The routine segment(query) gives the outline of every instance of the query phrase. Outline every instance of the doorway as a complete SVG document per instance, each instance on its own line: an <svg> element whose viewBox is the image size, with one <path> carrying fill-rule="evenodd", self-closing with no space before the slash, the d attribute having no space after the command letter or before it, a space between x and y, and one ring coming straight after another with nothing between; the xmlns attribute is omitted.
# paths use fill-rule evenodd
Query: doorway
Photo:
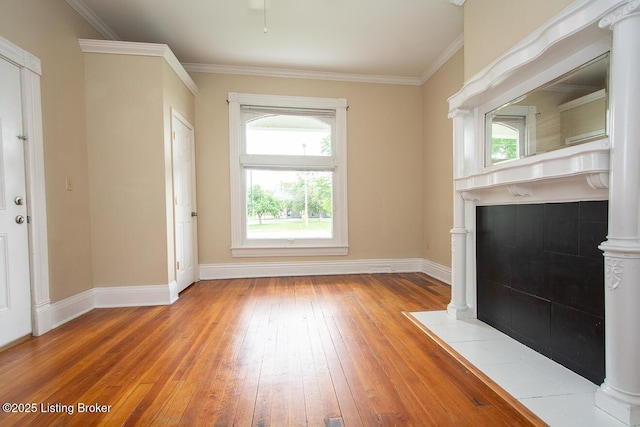
<svg viewBox="0 0 640 427"><path fill-rule="evenodd" d="M196 212L194 128L185 118L176 111L172 109L172 136L173 170L174 214L175 255L176 263L176 280L179 293L197 280L197 244L196 229L197 210Z"/></svg>
<svg viewBox="0 0 640 427"><path fill-rule="evenodd" d="M3 155L2 173L3 177L1 204L8 218L1 223L8 228L0 231L7 238L3 263L11 268L10 276L4 275L4 287L10 291L6 298L7 306L4 311L13 309L18 303L23 311L27 294L26 312L21 314L20 329L0 339L0 347L30 333L37 336L47 332L52 328L51 309L49 295L49 276L46 205L40 78L41 74L41 63L38 58L0 36L0 58L9 80L9 86L14 92L12 104L19 103L20 116L19 123L10 126L10 109L2 113L8 119L2 121L2 127L8 131L2 133ZM9 241L9 226L16 227L27 235L26 271L24 261L16 261L20 266L14 280L14 253ZM19 286L20 303L11 301L14 297L12 286ZM8 164L17 156L21 159L22 169ZM24 246L24 237L16 238ZM8 321L9 329L13 329L13 321ZM17 249L23 254L23 249Z"/></svg>
<svg viewBox="0 0 640 427"><path fill-rule="evenodd" d="M29 262L27 215L26 180L24 164L24 136L22 128L22 100L19 67L5 59L0 59L0 322L3 326L0 330L0 347L24 337L32 333L31 314L31 300Z"/></svg>

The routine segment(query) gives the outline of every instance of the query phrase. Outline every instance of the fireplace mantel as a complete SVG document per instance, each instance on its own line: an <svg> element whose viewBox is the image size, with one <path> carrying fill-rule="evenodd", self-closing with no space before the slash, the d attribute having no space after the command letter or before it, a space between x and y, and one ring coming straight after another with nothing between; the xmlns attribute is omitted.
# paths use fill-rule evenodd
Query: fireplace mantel
<svg viewBox="0 0 640 427"><path fill-rule="evenodd" d="M455 180L455 190L461 193L465 200L475 202L479 205L521 203L566 202L585 200L606 200L608 195L609 153L609 139L605 139L546 153L484 169L480 172L466 175Z"/></svg>
<svg viewBox="0 0 640 427"><path fill-rule="evenodd" d="M596 405L628 425L640 426L640 334L636 327L640 322L640 155L640 51L640 0L576 0L564 10L466 82L458 93L449 98L449 117L453 119L454 171L454 222L452 230L452 299L448 307L449 315L457 319L477 317L476 300L475 207L482 205L609 200L608 237L600 246L604 256L606 377L596 396ZM609 109L609 136L587 143L485 166L485 114L547 83L606 52L610 52L608 101Z"/></svg>
<svg viewBox="0 0 640 427"><path fill-rule="evenodd" d="M450 117L454 119L454 178L456 191L474 195L485 204L496 203L514 203L522 201L508 199L503 195L510 194L517 198L523 195L513 191L513 186L522 185L537 187L532 199L540 202L553 201L602 200L608 198L609 138L605 137L596 141L485 167L485 114L490 111L541 86L610 50L612 43L612 31L598 27L599 20L618 5L625 2L606 0L585 0L572 3L569 7L485 68L465 82L461 90L449 99ZM565 179L570 191L559 191ZM582 177L583 185L576 187L576 176Z"/></svg>

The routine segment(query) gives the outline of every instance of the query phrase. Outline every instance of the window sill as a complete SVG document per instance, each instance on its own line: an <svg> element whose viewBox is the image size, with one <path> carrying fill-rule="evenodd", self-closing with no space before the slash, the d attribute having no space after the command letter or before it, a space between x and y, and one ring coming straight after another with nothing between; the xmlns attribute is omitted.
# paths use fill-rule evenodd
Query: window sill
<svg viewBox="0 0 640 427"><path fill-rule="evenodd" d="M349 246L315 246L313 247L239 247L231 248L233 257L274 257L305 256L343 256L348 254Z"/></svg>

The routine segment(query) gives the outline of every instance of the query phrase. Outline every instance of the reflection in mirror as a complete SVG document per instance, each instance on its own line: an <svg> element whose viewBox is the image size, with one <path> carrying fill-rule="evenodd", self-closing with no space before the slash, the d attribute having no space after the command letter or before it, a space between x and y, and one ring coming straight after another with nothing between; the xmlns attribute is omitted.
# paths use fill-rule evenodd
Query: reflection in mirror
<svg viewBox="0 0 640 427"><path fill-rule="evenodd" d="M542 153L607 137L607 104L609 57L608 53L593 60L555 80L486 114L485 119L486 141L486 167L502 162Z"/></svg>

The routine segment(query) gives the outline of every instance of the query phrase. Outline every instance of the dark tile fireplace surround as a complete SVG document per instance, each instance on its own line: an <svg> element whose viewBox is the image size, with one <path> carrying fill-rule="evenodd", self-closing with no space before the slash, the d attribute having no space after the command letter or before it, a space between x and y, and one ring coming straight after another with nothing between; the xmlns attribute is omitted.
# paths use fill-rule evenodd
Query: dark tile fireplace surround
<svg viewBox="0 0 640 427"><path fill-rule="evenodd" d="M477 207L477 300L478 318L510 336L599 385L604 378L604 260L598 245L607 238L608 201L589 201L585 202L490 206Z"/></svg>

